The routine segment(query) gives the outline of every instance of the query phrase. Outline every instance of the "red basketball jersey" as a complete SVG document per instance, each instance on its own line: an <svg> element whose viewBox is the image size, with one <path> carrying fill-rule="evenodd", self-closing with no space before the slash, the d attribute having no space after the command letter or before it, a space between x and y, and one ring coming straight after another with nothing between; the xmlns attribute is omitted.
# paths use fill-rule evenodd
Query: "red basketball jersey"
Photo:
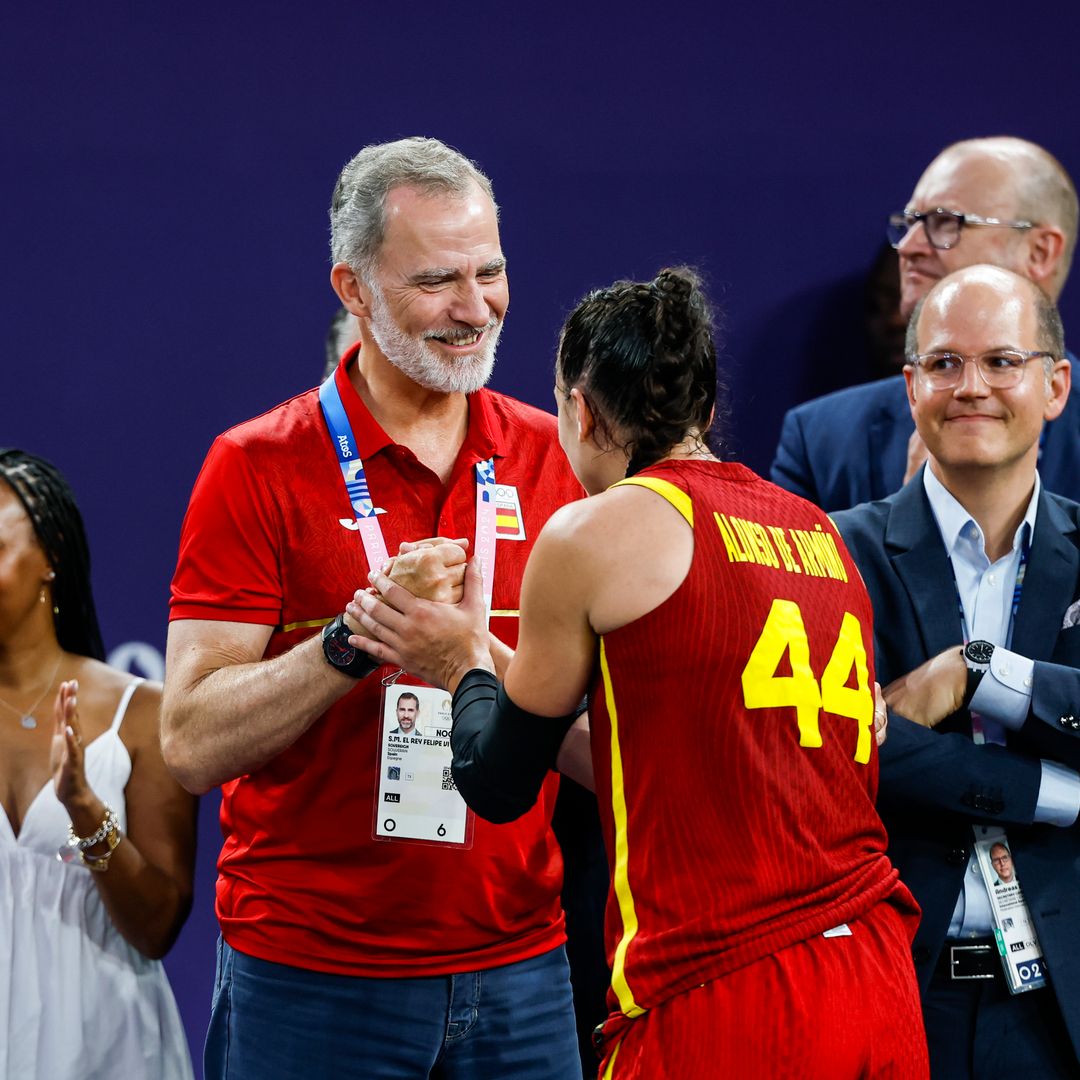
<svg viewBox="0 0 1080 1080"><path fill-rule="evenodd" d="M886 856L886 834L874 807L878 760L873 733L872 605L837 531L823 512L736 464L683 460L654 466L633 479L668 499L693 525L695 547L689 576L668 600L641 618L604 636L590 706L594 768L612 875L605 936L613 973L611 1008L631 1018L685 990L857 917L895 891L906 907L912 903Z"/></svg>

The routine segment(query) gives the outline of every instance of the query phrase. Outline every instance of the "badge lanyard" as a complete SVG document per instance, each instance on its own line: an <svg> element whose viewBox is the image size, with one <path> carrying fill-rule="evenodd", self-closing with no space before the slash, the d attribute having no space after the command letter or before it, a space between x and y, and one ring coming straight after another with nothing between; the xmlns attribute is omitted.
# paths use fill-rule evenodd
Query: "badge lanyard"
<svg viewBox="0 0 1080 1080"><path fill-rule="evenodd" d="M1010 993L1015 994L1039 988L1045 984L1045 964L1032 919L1019 884L1015 879L1007 884L1000 880L992 864L992 848L999 846L1008 848L1008 841L1004 829L972 825L975 836L974 857L987 891L994 928L994 934ZM1023 586L1030 547L1026 532L1022 542L1010 614L1005 636L1005 647L1010 649ZM987 741L983 718L977 712L971 712L972 740L980 746ZM954 569L953 577L965 645L970 639L970 633Z"/></svg>
<svg viewBox="0 0 1080 1080"><path fill-rule="evenodd" d="M321 386L319 392L320 405L332 441L370 570L381 570L389 558L382 530L378 520L378 510L372 500L359 450L333 374ZM490 617L495 567L496 531L495 475L494 461L490 458L475 465L476 489L476 521L473 553L479 559L483 576L486 611Z"/></svg>
<svg viewBox="0 0 1080 1080"><path fill-rule="evenodd" d="M473 846L473 816L457 791L452 777L451 698L446 691L424 685L398 683L393 701L388 693L402 671L382 680L384 691L371 836L377 840L466 848ZM388 552L353 431L336 385L334 373L319 387L320 402L370 569L381 570L388 560ZM495 567L496 535L495 469L492 458L475 464L476 516L473 552L482 569L486 618L490 621ZM414 727L404 732L394 709L404 699L411 703Z"/></svg>

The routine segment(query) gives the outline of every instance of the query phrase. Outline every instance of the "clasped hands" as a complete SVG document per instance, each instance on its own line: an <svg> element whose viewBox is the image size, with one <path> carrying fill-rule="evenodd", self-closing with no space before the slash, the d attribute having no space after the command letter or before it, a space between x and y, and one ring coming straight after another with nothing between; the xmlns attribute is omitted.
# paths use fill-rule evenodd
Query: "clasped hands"
<svg viewBox="0 0 1080 1080"><path fill-rule="evenodd" d="M346 608L347 623L356 631L349 642L383 663L395 665L428 682L453 691L461 674L477 666L492 671L482 579L477 562L467 563L468 540L439 537L401 544L398 555L369 576L370 588L358 590Z"/></svg>

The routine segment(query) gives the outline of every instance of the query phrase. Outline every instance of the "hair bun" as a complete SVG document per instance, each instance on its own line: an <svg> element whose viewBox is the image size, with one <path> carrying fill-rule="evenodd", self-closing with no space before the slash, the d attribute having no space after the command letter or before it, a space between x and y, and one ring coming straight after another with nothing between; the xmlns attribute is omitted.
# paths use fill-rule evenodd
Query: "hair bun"
<svg viewBox="0 0 1080 1080"><path fill-rule="evenodd" d="M703 314L703 300L698 276L688 266L662 269L650 286L656 298L656 346L659 351L678 351L683 349Z"/></svg>
<svg viewBox="0 0 1080 1080"><path fill-rule="evenodd" d="M580 387L589 397L601 443L627 450L630 473L658 461L691 433L699 439L710 426L717 389L716 356L710 307L693 269L678 267L663 270L650 282L617 281L610 287L590 293L568 317L560 338L556 373L565 388Z"/></svg>

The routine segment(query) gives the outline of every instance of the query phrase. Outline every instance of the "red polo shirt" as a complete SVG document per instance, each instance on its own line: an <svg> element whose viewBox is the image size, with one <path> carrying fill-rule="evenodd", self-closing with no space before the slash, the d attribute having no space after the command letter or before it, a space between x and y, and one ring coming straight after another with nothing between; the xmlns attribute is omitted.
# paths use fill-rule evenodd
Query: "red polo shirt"
<svg viewBox="0 0 1080 1080"><path fill-rule="evenodd" d="M557 782L552 777L534 809L514 824L496 826L476 818L471 850L373 840L382 686L374 674L334 705L291 746L257 772L223 784L221 821L225 842L218 862L217 911L226 942L251 956L321 971L368 976L433 975L480 969L530 958L554 947L565 938L559 901L562 863L549 826ZM195 484L182 532L169 619L220 620L274 626L265 657L286 652L340 612L356 588L366 585L368 567L336 459L315 389L217 437ZM502 532L524 531L524 538L497 541L491 630L510 645L516 644L519 585L531 544L554 509L583 495L558 445L554 417L487 389L470 396L468 431L447 487L405 447L394 443L369 414L346 374L347 355L335 376L357 443L389 552L402 541L437 535L475 537L475 463L493 457L498 485L516 488L521 512Z"/></svg>

